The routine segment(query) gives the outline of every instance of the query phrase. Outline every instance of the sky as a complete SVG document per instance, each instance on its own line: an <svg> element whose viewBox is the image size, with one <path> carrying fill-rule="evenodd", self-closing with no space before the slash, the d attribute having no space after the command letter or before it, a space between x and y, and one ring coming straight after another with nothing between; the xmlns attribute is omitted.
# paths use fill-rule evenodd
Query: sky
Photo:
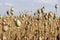
<svg viewBox="0 0 60 40"><path fill-rule="evenodd" d="M24 11L22 12L29 11L30 13L28 13L32 15L33 13L32 14L31 11L36 12L37 9L41 9L44 5L45 9L46 12L52 11L55 12L55 4L59 4L57 5L59 6L57 11L57 15L60 16L60 0L0 0L0 13L1 15L5 15L7 10L8 10L12 7L14 7L15 15L19 15L19 11Z"/></svg>

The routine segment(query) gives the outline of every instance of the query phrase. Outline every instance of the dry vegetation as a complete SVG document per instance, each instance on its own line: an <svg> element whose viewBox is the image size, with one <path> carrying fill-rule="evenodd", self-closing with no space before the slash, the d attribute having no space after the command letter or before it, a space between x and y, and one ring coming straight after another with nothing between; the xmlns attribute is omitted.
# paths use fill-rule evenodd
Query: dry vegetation
<svg viewBox="0 0 60 40"><path fill-rule="evenodd" d="M53 13L51 11L49 13L46 13L44 14L44 7L41 9L41 12L40 12L40 10L37 10L37 13L36 14L34 14L34 16L29 16L28 14L21 14L19 16L15 16L13 15L14 12L13 12L13 10L11 9L11 12L10 13L11 13L11 15L9 15L9 12L7 11L7 16L3 16L2 18L0 17L0 40L58 40L59 39L60 40L60 18L59 17L56 17L56 15L55 14L53 15ZM40 13L42 13L42 15L41 16L39 16L40 15ZM57 37L57 35L59 36ZM57 38L59 38L57 39ZM58 35L59 34L59 35Z"/></svg>

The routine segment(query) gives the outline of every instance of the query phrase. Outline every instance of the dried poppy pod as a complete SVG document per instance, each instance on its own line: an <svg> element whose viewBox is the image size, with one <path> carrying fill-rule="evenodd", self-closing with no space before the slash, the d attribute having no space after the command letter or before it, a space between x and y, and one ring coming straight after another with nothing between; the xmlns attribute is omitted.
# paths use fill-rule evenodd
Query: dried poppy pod
<svg viewBox="0 0 60 40"><path fill-rule="evenodd" d="M42 9L41 8L41 13L44 14L45 12L45 10L44 5Z"/></svg>
<svg viewBox="0 0 60 40"><path fill-rule="evenodd" d="M11 15L15 14L14 13L14 8L11 8L10 11Z"/></svg>
<svg viewBox="0 0 60 40"><path fill-rule="evenodd" d="M49 18L53 16L53 14L51 10L49 13Z"/></svg>
<svg viewBox="0 0 60 40"><path fill-rule="evenodd" d="M57 3L55 6L56 14L57 12L57 8L59 7Z"/></svg>
<svg viewBox="0 0 60 40"><path fill-rule="evenodd" d="M13 6L10 10L10 11L14 11L14 10Z"/></svg>
<svg viewBox="0 0 60 40"><path fill-rule="evenodd" d="M55 6L56 10L58 8L58 4L56 4Z"/></svg>
<svg viewBox="0 0 60 40"><path fill-rule="evenodd" d="M15 13L11 11L12 12L10 12L12 16L13 14Z"/></svg>
<svg viewBox="0 0 60 40"><path fill-rule="evenodd" d="M17 21L17 25L20 26L21 24L21 23L18 19Z"/></svg>
<svg viewBox="0 0 60 40"><path fill-rule="evenodd" d="M6 24L6 26L3 26L2 30L6 32L7 30L8 32L9 28Z"/></svg>
<svg viewBox="0 0 60 40"><path fill-rule="evenodd" d="M25 18L26 16L24 13L23 17Z"/></svg>
<svg viewBox="0 0 60 40"><path fill-rule="evenodd" d="M48 15L46 15L45 17L46 21L48 19Z"/></svg>
<svg viewBox="0 0 60 40"><path fill-rule="evenodd" d="M44 16L46 21L48 18L48 13L47 12Z"/></svg>
<svg viewBox="0 0 60 40"><path fill-rule="evenodd" d="M9 11L5 12L8 14L6 15L9 15Z"/></svg>
<svg viewBox="0 0 60 40"><path fill-rule="evenodd" d="M20 16L23 21L26 17L25 14L21 14Z"/></svg>
<svg viewBox="0 0 60 40"><path fill-rule="evenodd" d="M15 20L15 23L18 28L21 24L22 23L18 20Z"/></svg>
<svg viewBox="0 0 60 40"><path fill-rule="evenodd" d="M41 12L40 8L39 10L38 8L37 13L40 14Z"/></svg>

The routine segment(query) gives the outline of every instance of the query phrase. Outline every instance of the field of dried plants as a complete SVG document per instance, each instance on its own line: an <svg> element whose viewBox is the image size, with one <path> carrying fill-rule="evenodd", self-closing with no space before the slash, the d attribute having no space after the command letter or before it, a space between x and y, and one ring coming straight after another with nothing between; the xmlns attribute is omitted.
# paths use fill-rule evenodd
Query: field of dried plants
<svg viewBox="0 0 60 40"><path fill-rule="evenodd" d="M53 19L49 22L48 20L44 20L44 22L41 18L41 17L38 19L34 17L29 16L24 14L24 16L23 14L21 18L21 16L16 17L18 16L8 16L10 17L6 16L5 16L1 19L0 20L0 39L3 40L56 40L57 36L60 32L60 18L54 19ZM27 17L24 17L25 16Z"/></svg>
<svg viewBox="0 0 60 40"><path fill-rule="evenodd" d="M40 9L39 11L38 9L36 14L34 14L34 16L29 15L25 13L26 14L21 14L18 16L14 16L13 13L14 13L12 9L10 13L12 14L10 16L8 11L7 10L7 15L2 17L0 15L0 40L60 40L60 19L58 16L57 18L55 14L53 15L51 11L49 13L45 13L44 15L44 8L43 10L44 6L41 10L42 16L40 16Z"/></svg>

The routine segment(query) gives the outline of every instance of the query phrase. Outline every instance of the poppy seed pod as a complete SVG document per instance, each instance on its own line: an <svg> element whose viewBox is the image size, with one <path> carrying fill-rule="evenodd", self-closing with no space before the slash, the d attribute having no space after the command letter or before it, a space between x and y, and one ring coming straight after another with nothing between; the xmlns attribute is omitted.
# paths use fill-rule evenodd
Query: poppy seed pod
<svg viewBox="0 0 60 40"><path fill-rule="evenodd" d="M52 17L53 15L51 11L49 13L49 17Z"/></svg>
<svg viewBox="0 0 60 40"><path fill-rule="evenodd" d="M48 17L48 14L47 12L45 16L44 14L44 16L47 21Z"/></svg>
<svg viewBox="0 0 60 40"><path fill-rule="evenodd" d="M3 31L6 31L4 32L8 31L9 27L7 26L3 26Z"/></svg>
<svg viewBox="0 0 60 40"><path fill-rule="evenodd" d="M5 12L8 14L6 15L9 15L9 11Z"/></svg>
<svg viewBox="0 0 60 40"><path fill-rule="evenodd" d="M40 11L38 8L37 13L40 14L41 10Z"/></svg>
<svg viewBox="0 0 60 40"><path fill-rule="evenodd" d="M45 18L48 19L48 15L46 15Z"/></svg>
<svg viewBox="0 0 60 40"><path fill-rule="evenodd" d="M14 13L14 9L12 7L10 10L11 15L15 14Z"/></svg>
<svg viewBox="0 0 60 40"><path fill-rule="evenodd" d="M42 14L46 13L45 12L45 10L44 6L41 10Z"/></svg>
<svg viewBox="0 0 60 40"><path fill-rule="evenodd" d="M12 12L10 12L12 16L13 14L15 13L11 11Z"/></svg>
<svg viewBox="0 0 60 40"><path fill-rule="evenodd" d="M56 4L55 6L56 10L58 8L58 4Z"/></svg>
<svg viewBox="0 0 60 40"><path fill-rule="evenodd" d="M14 8L11 8L10 11L14 11Z"/></svg>
<svg viewBox="0 0 60 40"><path fill-rule="evenodd" d="M18 20L16 20L16 26L18 26L18 28L21 24L22 23Z"/></svg>

